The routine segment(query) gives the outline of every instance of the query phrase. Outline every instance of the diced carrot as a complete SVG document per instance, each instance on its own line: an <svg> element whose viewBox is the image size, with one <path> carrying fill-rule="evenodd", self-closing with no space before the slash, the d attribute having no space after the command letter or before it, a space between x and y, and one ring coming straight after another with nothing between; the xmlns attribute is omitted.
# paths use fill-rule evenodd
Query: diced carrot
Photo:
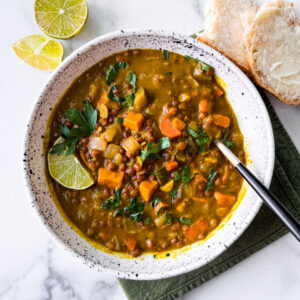
<svg viewBox="0 0 300 300"><path fill-rule="evenodd" d="M167 118L162 118L160 121L160 129L163 135L171 138L175 138L181 135L181 131L175 128L171 121Z"/></svg>
<svg viewBox="0 0 300 300"><path fill-rule="evenodd" d="M214 86L214 92L216 97L219 97L223 95L224 93L224 91L217 86Z"/></svg>
<svg viewBox="0 0 300 300"><path fill-rule="evenodd" d="M214 195L215 198L219 206L230 207L235 203L236 199L236 197L232 195L224 194L219 192L215 192Z"/></svg>
<svg viewBox="0 0 300 300"><path fill-rule="evenodd" d="M200 173L199 173L194 176L195 180L195 182L199 183L203 182L207 182L206 178Z"/></svg>
<svg viewBox="0 0 300 300"><path fill-rule="evenodd" d="M124 239L124 241L129 250L132 251L135 249L136 245L136 243L137 243L135 238L132 236L126 236Z"/></svg>
<svg viewBox="0 0 300 300"><path fill-rule="evenodd" d="M124 172L120 171L111 171L105 168L101 168L99 169L98 178L98 184L105 185L106 185L111 188L119 188L121 187L124 175Z"/></svg>
<svg viewBox="0 0 300 300"><path fill-rule="evenodd" d="M224 128L228 128L230 125L230 119L229 117L218 114L214 114L213 117L214 121L214 125L219 126Z"/></svg>
<svg viewBox="0 0 300 300"><path fill-rule="evenodd" d="M143 181L139 186L139 190L141 195L144 200L148 202L151 199L155 192L158 186L158 184L155 180L151 180L150 179Z"/></svg>
<svg viewBox="0 0 300 300"><path fill-rule="evenodd" d="M200 101L199 104L199 112L202 113L207 113L209 110L209 104L208 100L204 99Z"/></svg>
<svg viewBox="0 0 300 300"><path fill-rule="evenodd" d="M182 202L178 204L176 208L177 211L181 213L183 212L186 206L186 203L184 202Z"/></svg>
<svg viewBox="0 0 300 300"><path fill-rule="evenodd" d="M176 161L165 161L165 167L167 171L173 170L174 169L178 167L178 162Z"/></svg>
<svg viewBox="0 0 300 300"><path fill-rule="evenodd" d="M136 132L138 132L140 129L142 125L144 120L144 116L140 113L136 113L132 111L130 111L124 120L124 126Z"/></svg>
<svg viewBox="0 0 300 300"><path fill-rule="evenodd" d="M156 213L157 214L162 207L167 207L168 205L167 204L163 202L159 202L154 209Z"/></svg>
<svg viewBox="0 0 300 300"><path fill-rule="evenodd" d="M181 132L186 126L186 124L180 119L176 117L172 120L172 123L176 129L180 130Z"/></svg>
<svg viewBox="0 0 300 300"><path fill-rule="evenodd" d="M188 228L185 233L188 240L191 242L195 241L198 237L199 235L205 233L205 232L208 228L208 223L202 218L200 218Z"/></svg>
<svg viewBox="0 0 300 300"><path fill-rule="evenodd" d="M98 109L100 109L100 104L106 104L110 101L108 97L108 92L104 91L100 98L100 99L97 104Z"/></svg>
<svg viewBox="0 0 300 300"><path fill-rule="evenodd" d="M82 160L85 164L87 167L88 165L88 164L86 156L84 151L80 150L79 153Z"/></svg>

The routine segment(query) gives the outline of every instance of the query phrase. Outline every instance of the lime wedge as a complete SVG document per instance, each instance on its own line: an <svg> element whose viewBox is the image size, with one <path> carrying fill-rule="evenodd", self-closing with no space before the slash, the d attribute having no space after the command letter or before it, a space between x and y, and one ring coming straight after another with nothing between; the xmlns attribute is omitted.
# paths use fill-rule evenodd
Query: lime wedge
<svg viewBox="0 0 300 300"><path fill-rule="evenodd" d="M48 154L48 164L49 172L53 179L65 187L78 190L82 190L87 188L94 184L94 179L91 175L81 163L79 159L73 154L66 156L66 151L59 155L55 154L51 154L51 148ZM60 143L64 141L64 139L60 138L54 143Z"/></svg>
<svg viewBox="0 0 300 300"><path fill-rule="evenodd" d="M13 49L18 56L19 57L28 64L40 70L49 71L53 71L61 62L63 55L64 50L62 45L58 42L47 38L41 35L33 35L26 37L19 40L13 45Z"/></svg>
<svg viewBox="0 0 300 300"><path fill-rule="evenodd" d="M61 39L68 39L78 34L83 28L86 22L88 15L88 9L85 0L36 0L34 5L35 17L37 23L41 30L46 34L54 38Z"/></svg>

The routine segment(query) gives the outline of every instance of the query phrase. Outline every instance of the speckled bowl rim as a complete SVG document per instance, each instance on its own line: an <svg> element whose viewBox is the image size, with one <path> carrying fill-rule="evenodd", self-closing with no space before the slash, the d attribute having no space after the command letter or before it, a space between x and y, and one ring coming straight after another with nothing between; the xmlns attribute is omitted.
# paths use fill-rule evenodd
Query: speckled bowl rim
<svg viewBox="0 0 300 300"><path fill-rule="evenodd" d="M246 75L232 62L220 53L208 46L184 35L172 32L167 32L163 30L150 30L132 29L130 30L122 30L109 33L96 38L85 44L68 56L56 70L52 73L50 77L41 89L38 95L37 100L33 105L32 112L28 119L26 130L23 152L25 156L28 148L32 123L40 104L40 100L48 87L55 79L58 73L73 61L77 57L85 53L91 47L95 47L99 44L126 35L129 37L136 35L159 36L163 37L176 38L184 43L187 43L199 48L199 42L203 50L207 52L222 58L224 65L232 70L236 73L243 84L247 85L255 95L257 99L261 99L257 103L265 123L265 131L268 138L266 146L269 155L267 167L264 178L262 178L262 182L269 188L273 173L275 158L275 149L273 131L269 115L265 105L259 93L254 85ZM229 246L235 242L246 229L252 221L258 212L262 204L261 200L257 199L255 206L251 210L248 215L244 225L225 243L219 245L217 250L204 262L195 261L195 263L185 266L179 266L170 272L149 274L141 273L139 277L134 273L123 272L115 268L110 268L96 264L75 251L71 246L67 244L59 237L56 234L41 212L37 204L34 200L35 196L31 187L30 172L27 159L23 159L24 167L25 185L32 200L32 205L39 219L47 230L51 237L61 245L73 255L80 259L85 264L99 271L103 271L111 273L121 278L140 280L149 280L167 278L189 272L198 268L210 262L226 250Z"/></svg>

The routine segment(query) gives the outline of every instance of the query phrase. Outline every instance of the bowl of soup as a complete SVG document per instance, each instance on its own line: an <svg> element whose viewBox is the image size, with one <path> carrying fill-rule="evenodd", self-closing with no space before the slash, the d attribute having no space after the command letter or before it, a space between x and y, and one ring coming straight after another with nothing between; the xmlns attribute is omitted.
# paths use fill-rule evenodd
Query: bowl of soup
<svg viewBox="0 0 300 300"><path fill-rule="evenodd" d="M24 156L26 182L36 211L52 236L85 263L98 270L112 272L120 277L135 279L160 279L184 273L204 265L221 253L237 239L252 221L261 206L261 201L215 146L213 140L220 139L268 186L271 180L274 162L274 141L269 117L261 97L249 79L231 62L219 53L204 44L179 34L148 30L142 31L121 31L102 36L88 43L69 56L53 74L41 91L29 121L26 136Z"/></svg>

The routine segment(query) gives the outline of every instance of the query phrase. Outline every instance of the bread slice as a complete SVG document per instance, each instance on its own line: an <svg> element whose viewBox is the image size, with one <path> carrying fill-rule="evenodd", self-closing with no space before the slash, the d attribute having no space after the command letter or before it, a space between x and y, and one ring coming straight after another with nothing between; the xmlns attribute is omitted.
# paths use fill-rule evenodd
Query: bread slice
<svg viewBox="0 0 300 300"><path fill-rule="evenodd" d="M203 42L214 48L233 61L242 68L246 72L249 70L246 58L246 50L244 40L244 29L243 24L244 14L246 13L249 21L254 17L258 9L258 5L251 0L210 0L207 5L205 11L204 31L199 35L198 40Z"/></svg>
<svg viewBox="0 0 300 300"><path fill-rule="evenodd" d="M245 35L245 41L247 53L247 59L252 73L257 83L279 98L282 101L288 104L296 105L300 104L300 26L292 5L282 0L276 0L266 3L258 10L257 14L246 30Z"/></svg>

